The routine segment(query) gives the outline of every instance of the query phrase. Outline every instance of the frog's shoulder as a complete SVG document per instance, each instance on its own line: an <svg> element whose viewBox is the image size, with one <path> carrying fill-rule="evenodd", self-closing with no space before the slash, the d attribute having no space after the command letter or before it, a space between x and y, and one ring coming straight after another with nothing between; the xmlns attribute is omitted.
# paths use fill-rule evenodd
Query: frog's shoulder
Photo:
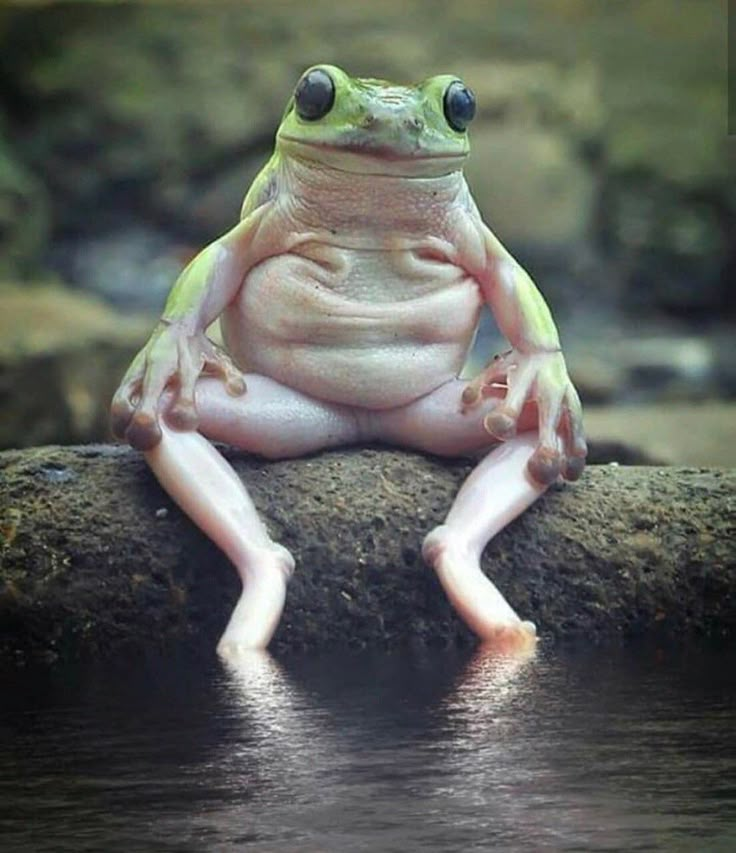
<svg viewBox="0 0 736 853"><path fill-rule="evenodd" d="M253 181L244 199L241 209L240 218L243 219L259 207L276 197L277 191L278 156L275 152L257 175Z"/></svg>

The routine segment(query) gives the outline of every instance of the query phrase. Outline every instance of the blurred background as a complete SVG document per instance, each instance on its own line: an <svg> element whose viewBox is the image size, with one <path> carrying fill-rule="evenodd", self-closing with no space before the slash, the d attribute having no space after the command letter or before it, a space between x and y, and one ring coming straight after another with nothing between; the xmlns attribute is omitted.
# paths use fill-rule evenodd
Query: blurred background
<svg viewBox="0 0 736 853"><path fill-rule="evenodd" d="M574 378L583 396L596 459L663 463L736 465L736 289L734 141L727 136L727 11L722 0L421 0L355 2L285 0L267 3L4 3L0 15L0 447L107 440L107 402L133 354L143 344L178 272L193 254L236 222L242 197L269 152L282 110L302 69L316 62L334 62L354 74L412 82L443 71L459 74L476 93L480 111L471 129L470 185L487 222L534 277L553 308ZM486 319L479 340L478 365L503 345Z"/></svg>

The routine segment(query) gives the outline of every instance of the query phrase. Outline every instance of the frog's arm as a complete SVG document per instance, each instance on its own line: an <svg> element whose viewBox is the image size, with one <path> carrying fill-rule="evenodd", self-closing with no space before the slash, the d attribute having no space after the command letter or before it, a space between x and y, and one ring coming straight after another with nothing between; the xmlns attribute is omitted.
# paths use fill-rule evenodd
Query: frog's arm
<svg viewBox="0 0 736 853"><path fill-rule="evenodd" d="M484 248L486 253L486 276L482 282L485 296L493 312L500 329L514 347L526 352L557 352L561 350L558 332L547 303L529 275L508 252L487 226L483 225Z"/></svg>
<svg viewBox="0 0 736 853"><path fill-rule="evenodd" d="M512 351L494 361L484 373L469 385L464 396L464 405L471 406L483 395L483 388L505 377L509 388L505 400L484 422L488 431L502 440L515 434L517 421L525 402L531 399L537 403L539 422L539 446L529 462L530 473L539 483L551 483L561 473L566 479L577 479L583 471L587 449L582 424L582 411L578 395L569 378L557 329L548 306L531 278L507 251L486 225L480 222L482 257L478 278L484 297L492 311L500 330L513 346Z"/></svg>
<svg viewBox="0 0 736 853"><path fill-rule="evenodd" d="M134 359L113 399L111 412L113 432L140 449L149 450L161 440L159 421L161 396L168 387L173 391L168 413L169 421L182 428L195 428L197 423L194 395L195 384L203 370L220 375L232 394L242 393L245 389L241 375L225 353L218 349L205 335L205 329L217 318L236 295L248 269L272 251L267 224L269 205L265 204L255 209L227 233L200 252L184 270L170 292L161 318L150 339Z"/></svg>
<svg viewBox="0 0 736 853"><path fill-rule="evenodd" d="M269 160L254 179L243 201L240 215L241 221L251 215L254 211L274 198L277 190L277 177L281 161L281 157L278 152L274 152Z"/></svg>

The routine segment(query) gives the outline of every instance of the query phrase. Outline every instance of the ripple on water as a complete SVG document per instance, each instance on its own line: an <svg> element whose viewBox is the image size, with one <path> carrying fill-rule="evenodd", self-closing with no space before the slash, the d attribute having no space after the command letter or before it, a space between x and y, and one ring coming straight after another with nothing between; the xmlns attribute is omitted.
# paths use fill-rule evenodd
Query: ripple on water
<svg viewBox="0 0 736 853"><path fill-rule="evenodd" d="M736 654L696 651L543 652L528 660L499 659L482 653L392 653L334 654L277 660L261 654L233 669L215 662L173 657L132 661L114 666L82 666L0 673L0 835L3 851L158 850L358 851L533 850L731 850L736 826Z"/></svg>

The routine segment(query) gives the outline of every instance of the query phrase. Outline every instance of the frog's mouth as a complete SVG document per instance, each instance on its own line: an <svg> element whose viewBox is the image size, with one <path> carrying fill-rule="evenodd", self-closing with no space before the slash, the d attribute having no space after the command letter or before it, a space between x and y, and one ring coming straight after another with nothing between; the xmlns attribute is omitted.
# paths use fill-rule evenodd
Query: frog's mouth
<svg viewBox="0 0 736 853"><path fill-rule="evenodd" d="M428 151L419 146L412 148L406 145L394 146L368 138L350 138L340 143L306 140L284 135L279 138L282 143L286 143L292 154L316 161L323 165L345 172L380 174L384 171L406 177L447 174L460 169L467 155L463 152L451 151Z"/></svg>

